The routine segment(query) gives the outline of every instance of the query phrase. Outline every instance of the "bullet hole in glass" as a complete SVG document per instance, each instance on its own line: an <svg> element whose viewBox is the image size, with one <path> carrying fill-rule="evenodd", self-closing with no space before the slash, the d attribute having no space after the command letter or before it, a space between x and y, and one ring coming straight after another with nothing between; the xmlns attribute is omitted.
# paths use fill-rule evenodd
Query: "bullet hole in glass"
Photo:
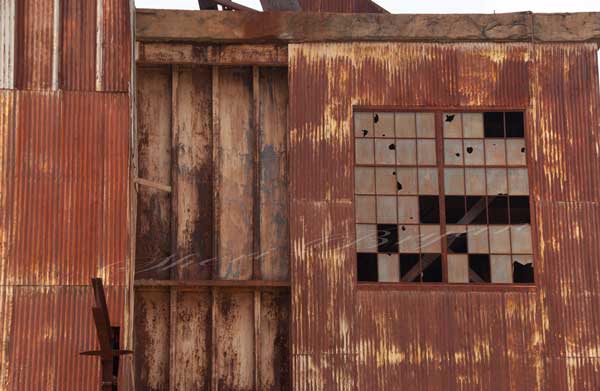
<svg viewBox="0 0 600 391"><path fill-rule="evenodd" d="M468 152L466 153L472 154L473 152L473 147L467 147L466 151Z"/></svg>
<svg viewBox="0 0 600 391"><path fill-rule="evenodd" d="M375 114L374 117L374 123L378 123L379 119L379 118L378 114Z"/></svg>
<svg viewBox="0 0 600 391"><path fill-rule="evenodd" d="M368 130L367 129L363 129L362 131L363 135L363 137L366 137L368 133Z"/></svg>
<svg viewBox="0 0 600 391"><path fill-rule="evenodd" d="M445 121L448 122L452 122L454 120L455 116L456 115L446 115L446 117Z"/></svg>
<svg viewBox="0 0 600 391"><path fill-rule="evenodd" d="M404 226L403 225L401 229L403 230L401 231L406 231L406 227Z"/></svg>
<svg viewBox="0 0 600 391"><path fill-rule="evenodd" d="M522 153L525 153L525 149L526 151L525 147L522 147L521 150Z"/></svg>
<svg viewBox="0 0 600 391"><path fill-rule="evenodd" d="M389 147L390 150L395 150L396 148L395 144L390 144Z"/></svg>
<svg viewBox="0 0 600 391"><path fill-rule="evenodd" d="M458 157L460 157L460 153L458 153L454 154Z"/></svg>
<svg viewBox="0 0 600 391"><path fill-rule="evenodd" d="M397 190L400 191L404 188L403 187L401 183L399 182L397 182Z"/></svg>

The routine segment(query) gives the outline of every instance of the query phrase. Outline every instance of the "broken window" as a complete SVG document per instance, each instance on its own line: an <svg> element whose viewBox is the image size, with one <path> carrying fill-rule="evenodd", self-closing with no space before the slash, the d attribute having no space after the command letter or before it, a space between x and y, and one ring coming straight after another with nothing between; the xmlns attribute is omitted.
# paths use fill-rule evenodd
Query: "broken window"
<svg viewBox="0 0 600 391"><path fill-rule="evenodd" d="M448 112L361 112L355 114L355 203L358 282L370 282L507 284L511 283L528 284L534 281L528 172L527 167L524 116L522 112Z"/></svg>

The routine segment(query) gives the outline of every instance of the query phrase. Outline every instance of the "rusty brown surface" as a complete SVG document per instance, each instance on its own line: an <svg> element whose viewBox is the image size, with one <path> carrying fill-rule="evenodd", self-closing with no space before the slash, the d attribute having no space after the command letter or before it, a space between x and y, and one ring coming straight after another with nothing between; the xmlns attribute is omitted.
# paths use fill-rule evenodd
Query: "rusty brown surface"
<svg viewBox="0 0 600 391"><path fill-rule="evenodd" d="M62 43L60 77L62 89L68 90L91 91L95 90L96 76L96 36L97 6L95 2L84 2L76 0L66 0L61 5L61 37Z"/></svg>
<svg viewBox="0 0 600 391"><path fill-rule="evenodd" d="M497 389L501 390L596 389L600 383L597 368L598 268L594 261L600 253L596 228L600 218L598 205L599 137L597 53L595 45L462 44L452 45L407 44L311 44L290 46L290 216L292 259L292 358L295 389L337 389L341 384L349 389ZM537 290L475 290L449 289L356 290L354 246L342 247L353 236L352 107L410 108L431 107L527 109L528 154L533 204Z"/></svg>
<svg viewBox="0 0 600 391"><path fill-rule="evenodd" d="M130 4L129 0L97 0L102 2L103 7L102 32L102 86L104 91L110 91L115 92L120 91L124 92L129 90L131 76L132 56L132 44Z"/></svg>

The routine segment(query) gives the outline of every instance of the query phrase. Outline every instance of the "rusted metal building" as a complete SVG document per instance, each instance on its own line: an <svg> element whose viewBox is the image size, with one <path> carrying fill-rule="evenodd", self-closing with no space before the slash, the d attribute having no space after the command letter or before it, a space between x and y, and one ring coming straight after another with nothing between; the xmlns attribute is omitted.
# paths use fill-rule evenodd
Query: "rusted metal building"
<svg viewBox="0 0 600 391"><path fill-rule="evenodd" d="M135 353L120 360L119 390L600 390L600 309L600 135L598 62L599 14L392 15L369 1L262 1L265 10L302 12L252 12L227 1L201 1L202 11L135 10L128 0L0 0L0 234L0 390L83 390L100 388L100 362L78 352L96 348L90 277L103 278L112 320L122 328L120 346Z"/></svg>

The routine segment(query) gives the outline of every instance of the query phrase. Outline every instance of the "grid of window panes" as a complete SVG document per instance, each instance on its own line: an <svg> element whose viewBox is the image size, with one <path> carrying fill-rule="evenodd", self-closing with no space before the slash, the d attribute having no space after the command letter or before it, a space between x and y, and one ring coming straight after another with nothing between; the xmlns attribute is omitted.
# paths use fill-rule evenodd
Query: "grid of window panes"
<svg viewBox="0 0 600 391"><path fill-rule="evenodd" d="M436 112L407 113L355 112L355 196L358 281L403 282L497 283L533 283L533 274L528 175L526 162L523 112L440 113L443 126L436 131ZM439 157L437 150L444 151Z"/></svg>

